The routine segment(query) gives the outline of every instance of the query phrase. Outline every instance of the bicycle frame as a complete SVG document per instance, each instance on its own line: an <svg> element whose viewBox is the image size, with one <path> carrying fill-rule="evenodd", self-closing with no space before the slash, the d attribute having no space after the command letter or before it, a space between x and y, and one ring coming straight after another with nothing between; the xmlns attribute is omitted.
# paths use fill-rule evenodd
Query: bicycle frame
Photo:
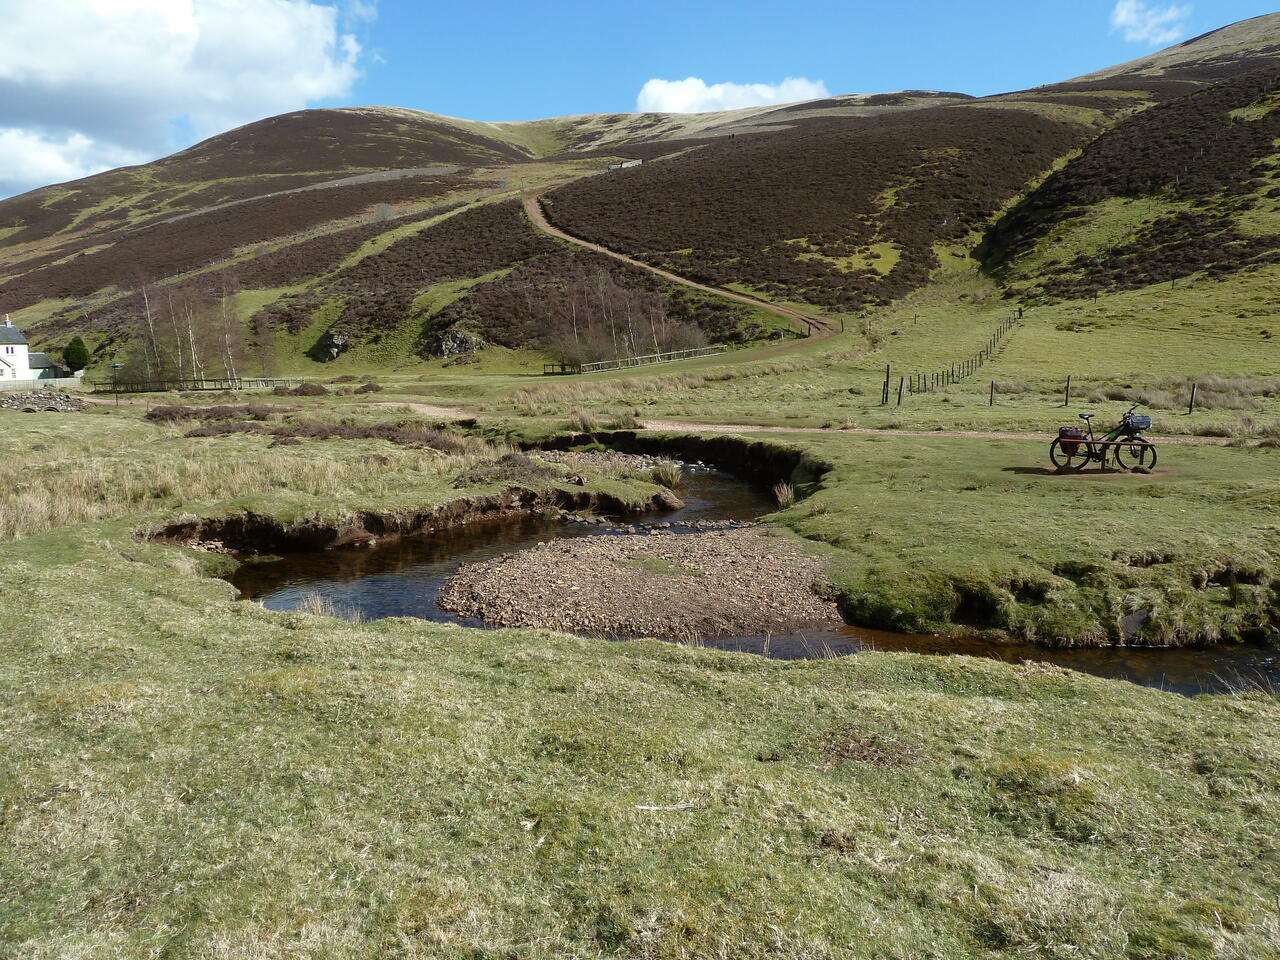
<svg viewBox="0 0 1280 960"><path fill-rule="evenodd" d="M1092 425L1092 416L1085 421L1088 431L1088 437L1078 442L1086 447L1088 459L1098 461L1102 469L1106 469L1107 461L1115 449L1114 443L1121 437L1143 439L1141 431L1131 431L1126 428L1129 418L1139 404L1135 404L1129 408L1115 427L1102 436L1095 436Z"/></svg>

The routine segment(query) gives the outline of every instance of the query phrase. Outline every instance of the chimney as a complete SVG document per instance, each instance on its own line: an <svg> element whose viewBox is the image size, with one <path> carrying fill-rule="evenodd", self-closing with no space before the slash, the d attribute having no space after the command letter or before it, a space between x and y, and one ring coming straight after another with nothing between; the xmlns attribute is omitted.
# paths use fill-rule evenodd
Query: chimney
<svg viewBox="0 0 1280 960"><path fill-rule="evenodd" d="M10 319L10 316L7 312L5 315L5 326L12 327L13 325Z"/></svg>

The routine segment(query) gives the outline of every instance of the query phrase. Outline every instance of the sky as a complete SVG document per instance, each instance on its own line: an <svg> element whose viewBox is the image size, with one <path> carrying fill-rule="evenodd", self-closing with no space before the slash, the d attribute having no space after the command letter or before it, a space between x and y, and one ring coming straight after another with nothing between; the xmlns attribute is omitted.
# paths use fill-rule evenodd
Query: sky
<svg viewBox="0 0 1280 960"><path fill-rule="evenodd" d="M645 110L687 112L786 102L835 94L933 88L984 96L1054 82L1135 58L1180 40L1275 9L1251 0L987 0L981 3L812 0L802 4L759 0L543 0L156 0L0 0L0 197L166 155L235 126L305 106L392 105L481 120L518 120L569 114Z"/></svg>

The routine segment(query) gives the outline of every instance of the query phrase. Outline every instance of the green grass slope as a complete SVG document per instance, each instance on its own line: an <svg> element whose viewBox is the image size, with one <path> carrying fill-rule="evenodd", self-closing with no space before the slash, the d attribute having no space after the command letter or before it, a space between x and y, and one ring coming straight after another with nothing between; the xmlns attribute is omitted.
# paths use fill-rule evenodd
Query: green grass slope
<svg viewBox="0 0 1280 960"><path fill-rule="evenodd" d="M11 417L2 436L6 465L36 450L43 470L92 449L72 470L87 477L109 470L140 497L92 503L92 515L47 514L47 527L0 546L0 597L10 612L0 682L0 829L7 855L0 859L0 956L107 956L541 957L1122 958L1263 958L1280 946L1275 908L1280 786L1274 696L1179 697L1046 667L898 654L786 663L649 642L618 643L533 631L475 631L394 619L366 625L238 603L227 583L208 577L221 559L137 539L161 517L254 512L288 521L439 504L459 495L452 478L490 455L478 447L446 457L377 440L325 440L277 449L246 433L193 440L129 412ZM344 400L299 400L305 416L374 421L374 413ZM6 508L40 491L2 486Z"/></svg>

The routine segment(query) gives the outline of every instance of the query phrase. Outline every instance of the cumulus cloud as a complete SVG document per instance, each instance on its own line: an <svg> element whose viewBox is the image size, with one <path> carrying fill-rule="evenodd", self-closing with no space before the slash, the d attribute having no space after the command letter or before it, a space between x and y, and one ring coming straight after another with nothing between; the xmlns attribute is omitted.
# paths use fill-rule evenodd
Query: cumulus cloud
<svg viewBox="0 0 1280 960"><path fill-rule="evenodd" d="M1113 33L1119 31L1127 42L1145 43L1151 46L1160 46L1169 44L1186 34L1186 20L1192 12L1191 5L1177 5L1161 6L1149 5L1139 0L1117 0L1111 15L1111 29Z"/></svg>
<svg viewBox="0 0 1280 960"><path fill-rule="evenodd" d="M793 102L830 96L829 92L822 81L813 81L803 78L788 78L776 84L760 83L741 84L728 82L709 84L696 76L681 80L651 79L644 84L637 97L637 109L642 112L679 113L697 113Z"/></svg>
<svg viewBox="0 0 1280 960"><path fill-rule="evenodd" d="M310 0L43 0L33 3L6 4L0 38L0 196L160 155L243 123L348 93L358 76L362 50L354 35L340 31L339 18L367 20L377 13L371 0L351 0L343 9Z"/></svg>

